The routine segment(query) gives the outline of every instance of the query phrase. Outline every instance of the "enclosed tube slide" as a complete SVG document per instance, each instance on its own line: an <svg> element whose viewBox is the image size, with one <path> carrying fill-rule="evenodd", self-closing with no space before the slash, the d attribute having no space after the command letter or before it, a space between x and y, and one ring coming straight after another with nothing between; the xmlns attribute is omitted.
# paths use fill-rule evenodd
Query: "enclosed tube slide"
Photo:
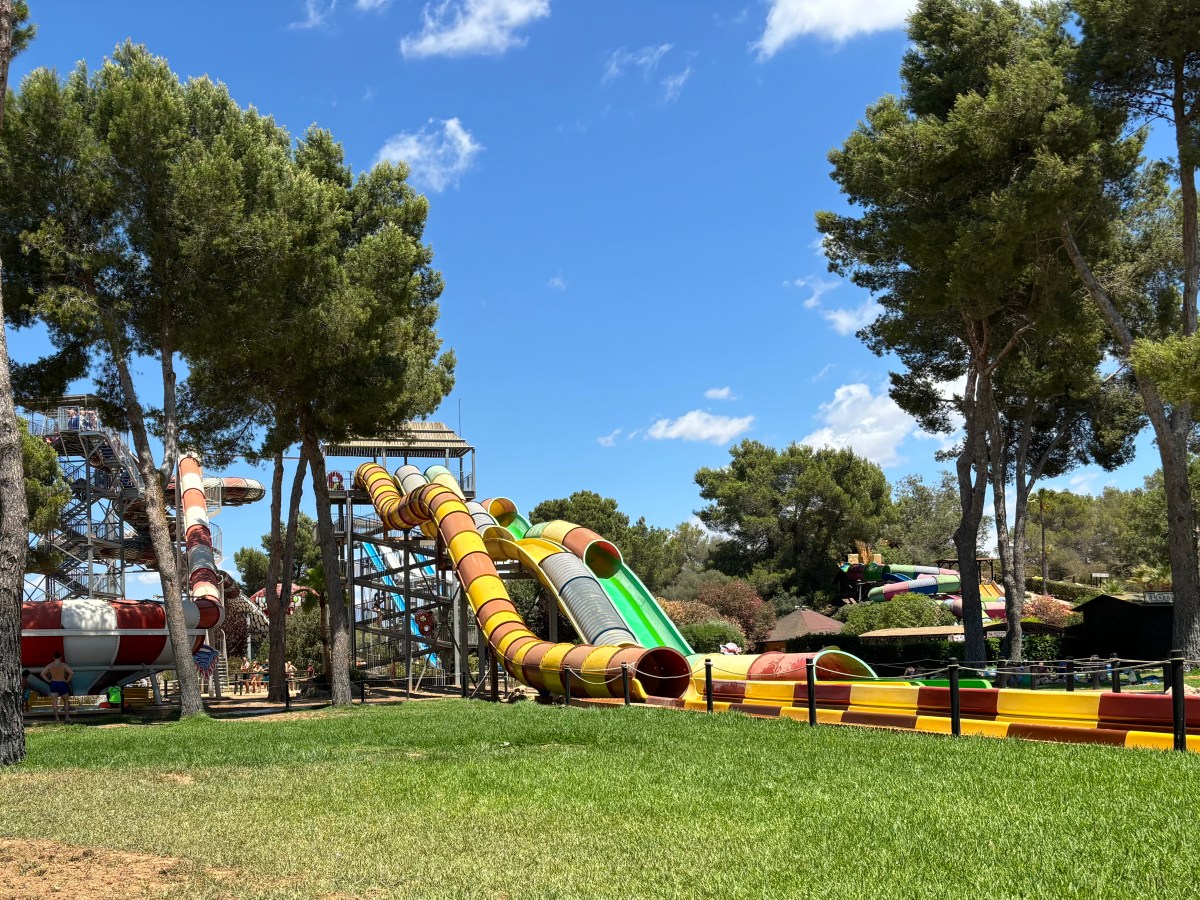
<svg viewBox="0 0 1200 900"><path fill-rule="evenodd" d="M929 595L950 593L954 593L960 590L960 580L957 574L951 575L932 575L918 577L910 580L881 585L870 590L867 595L867 599L871 601L878 601L887 600L899 595L909 593Z"/></svg>
<svg viewBox="0 0 1200 900"><path fill-rule="evenodd" d="M184 454L179 461L179 475L182 492L183 516L189 578L189 590L193 599L200 598L218 600L223 596L221 578L215 562L207 511L204 483L199 460L193 454Z"/></svg>
<svg viewBox="0 0 1200 900"><path fill-rule="evenodd" d="M377 511L387 527L406 530L432 522L449 551L461 584L487 640L509 674L530 687L551 693L564 694L564 675L570 670L572 690L594 697L619 697L622 693L621 664L626 663L631 674L631 693L641 701L649 697L679 697L688 686L691 667L677 651L663 647L652 648L559 644L541 640L529 630L510 599L472 517L456 492L443 483L427 483L402 497L396 483L379 464L365 463L356 470L355 485L368 492Z"/></svg>
<svg viewBox="0 0 1200 900"><path fill-rule="evenodd" d="M138 677L150 670L158 671L174 668L176 663L168 635L164 604L152 601L77 599L22 604L21 664L35 675L59 652L75 672L71 687L75 694L96 693L111 685ZM223 619L223 608L213 599L201 598L183 603L185 619L192 641L192 653L196 652L204 641L204 630L219 626Z"/></svg>
<svg viewBox="0 0 1200 900"><path fill-rule="evenodd" d="M545 538L562 545L579 557L600 580L600 584L625 623L643 646L667 646L684 655L690 654L692 649L669 617L662 611L653 595L626 564L616 546L589 529L560 520L536 524L528 530L527 536Z"/></svg>

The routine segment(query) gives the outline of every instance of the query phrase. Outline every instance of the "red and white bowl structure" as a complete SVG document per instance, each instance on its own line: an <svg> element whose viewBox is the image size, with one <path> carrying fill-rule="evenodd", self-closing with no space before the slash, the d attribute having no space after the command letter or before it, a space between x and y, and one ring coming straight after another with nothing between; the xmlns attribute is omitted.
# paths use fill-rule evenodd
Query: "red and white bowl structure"
<svg viewBox="0 0 1200 900"><path fill-rule="evenodd" d="M98 693L111 685L142 677L150 672L176 668L176 662L168 636L164 605L154 601L79 599L61 601L22 603L21 665L35 677L59 652L75 673L70 687L75 695ZM184 602L184 613L194 654L203 644L206 629L219 627L225 612L216 601L202 598Z"/></svg>

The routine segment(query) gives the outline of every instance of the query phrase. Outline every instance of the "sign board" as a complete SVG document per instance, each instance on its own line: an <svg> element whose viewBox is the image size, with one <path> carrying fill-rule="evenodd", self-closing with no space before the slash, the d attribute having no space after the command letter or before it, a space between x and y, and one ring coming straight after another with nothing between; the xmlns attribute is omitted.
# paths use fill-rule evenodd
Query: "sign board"
<svg viewBox="0 0 1200 900"><path fill-rule="evenodd" d="M1169 605L1173 604L1173 591L1167 591L1163 592L1147 592L1143 593L1143 602L1148 605L1152 604L1159 605Z"/></svg>
<svg viewBox="0 0 1200 900"><path fill-rule="evenodd" d="M1094 572L1090 574L1092 578L1098 580L1104 580L1110 577L1109 573L1103 572Z"/></svg>

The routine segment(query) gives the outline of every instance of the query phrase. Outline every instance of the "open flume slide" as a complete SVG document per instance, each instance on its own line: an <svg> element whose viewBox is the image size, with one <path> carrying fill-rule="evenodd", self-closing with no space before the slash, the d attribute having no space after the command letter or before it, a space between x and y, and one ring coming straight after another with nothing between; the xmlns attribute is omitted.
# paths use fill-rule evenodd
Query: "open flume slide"
<svg viewBox="0 0 1200 900"><path fill-rule="evenodd" d="M620 697L623 693L621 664L628 664L631 694L641 701L651 697L679 697L687 687L691 672L686 659L672 648L554 643L542 640L530 631L512 602L460 491L436 477L432 483L418 472L424 485L408 472L395 481L378 463L365 463L356 470L355 485L368 492L378 514L387 526L402 531L431 524L446 546L463 589L489 645L512 677L538 691L565 694L564 677L570 677L572 690L594 697ZM416 486L411 492L404 490L409 483Z"/></svg>

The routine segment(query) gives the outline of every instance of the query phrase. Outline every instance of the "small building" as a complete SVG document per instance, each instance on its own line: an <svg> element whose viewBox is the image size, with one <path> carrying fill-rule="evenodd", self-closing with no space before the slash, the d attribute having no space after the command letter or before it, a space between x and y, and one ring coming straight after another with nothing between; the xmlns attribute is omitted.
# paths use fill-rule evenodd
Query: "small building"
<svg viewBox="0 0 1200 900"><path fill-rule="evenodd" d="M1083 624L1070 630L1078 636L1080 646L1077 652L1102 656L1115 654L1124 659L1155 660L1166 658L1172 648L1173 618L1173 596L1168 592L1113 595L1102 594L1080 604L1074 610L1083 616Z"/></svg>
<svg viewBox="0 0 1200 900"><path fill-rule="evenodd" d="M810 634L834 634L842 632L843 623L809 609L799 608L777 620L776 625L759 647L763 652L784 650L788 640Z"/></svg>
<svg viewBox="0 0 1200 900"><path fill-rule="evenodd" d="M894 642L941 640L958 641L964 641L964 626L960 625L905 627L900 627L879 629L859 634L860 639Z"/></svg>

